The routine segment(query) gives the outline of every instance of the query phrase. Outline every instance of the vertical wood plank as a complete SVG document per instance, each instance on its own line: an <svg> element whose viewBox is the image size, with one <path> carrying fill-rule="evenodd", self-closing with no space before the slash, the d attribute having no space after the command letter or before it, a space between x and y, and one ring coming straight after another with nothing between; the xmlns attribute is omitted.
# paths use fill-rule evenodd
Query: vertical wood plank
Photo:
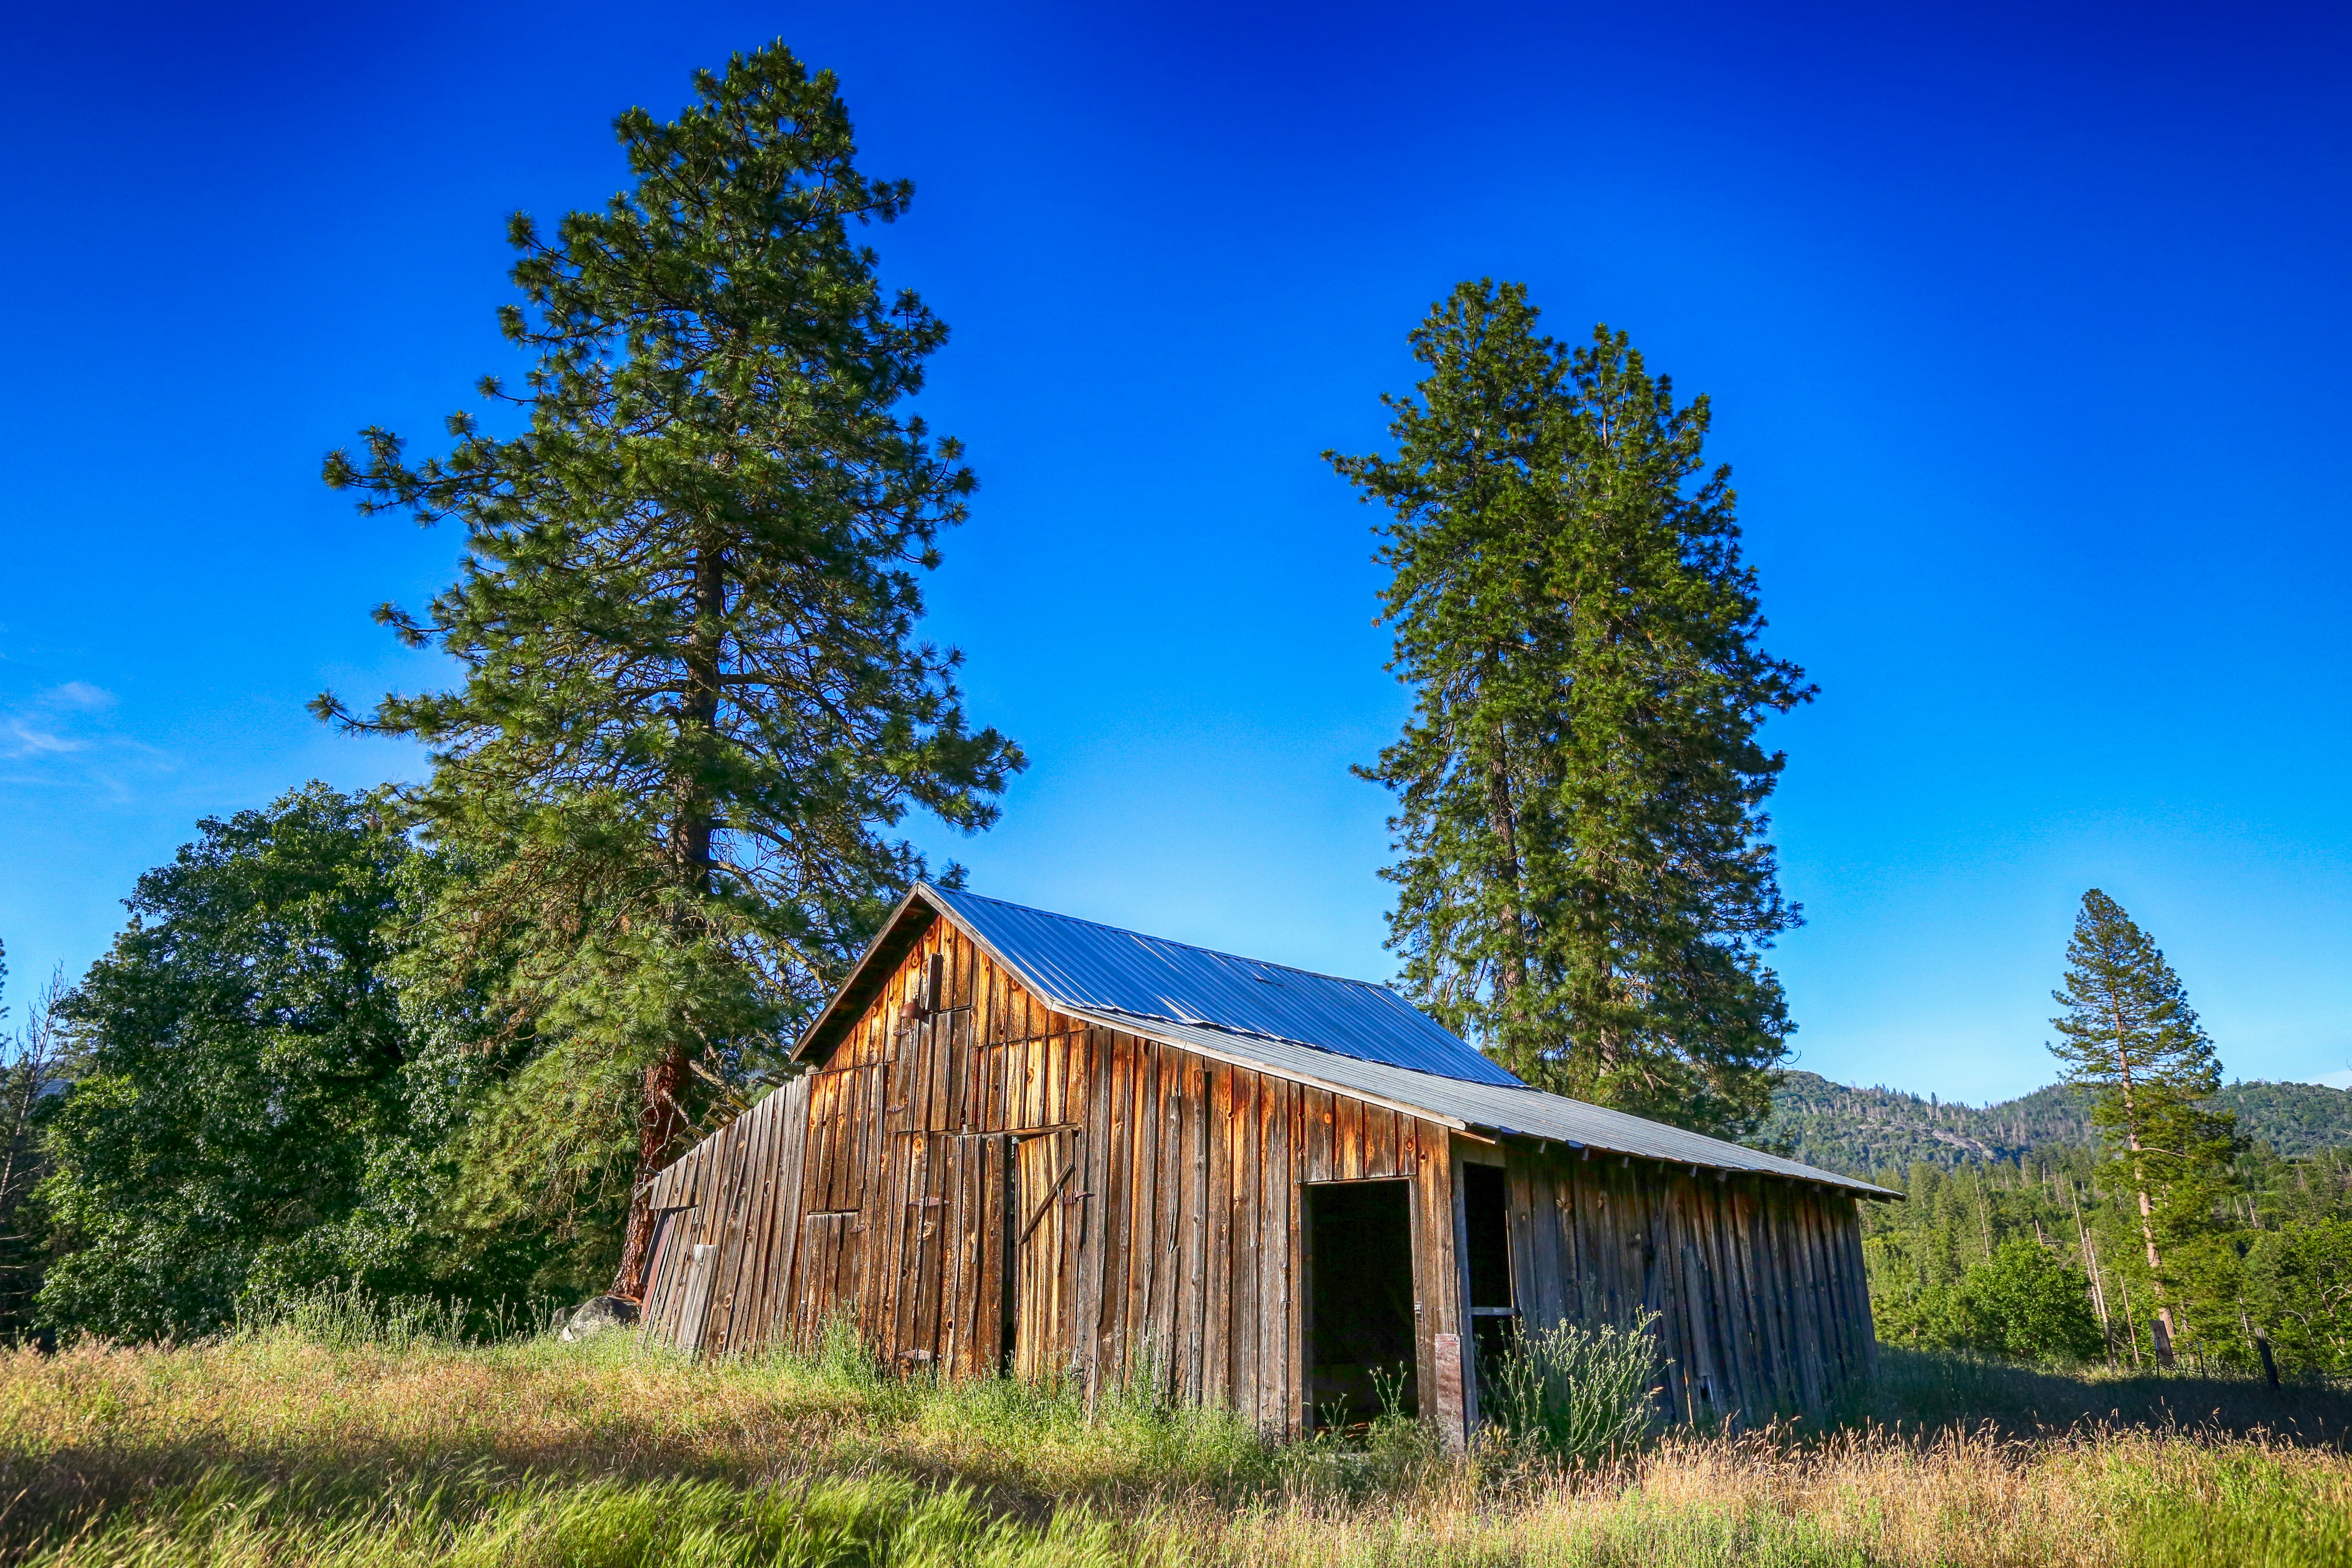
<svg viewBox="0 0 2352 1568"><path fill-rule="evenodd" d="M1304 1118L1307 1165L1305 1179L1309 1182L1328 1182L1335 1178L1334 1140L1335 1097L1328 1090L1318 1089L1306 1091Z"/></svg>
<svg viewBox="0 0 2352 1568"><path fill-rule="evenodd" d="M1210 1111L1207 1141L1207 1234L1202 1394L1203 1404L1212 1408L1229 1408L1233 1379L1230 1326L1234 1258L1232 1226L1233 1190L1230 1131L1234 1109L1234 1069L1220 1062L1207 1067Z"/></svg>
<svg viewBox="0 0 2352 1568"><path fill-rule="evenodd" d="M1154 1176L1156 1215L1151 1265L1153 1278L1150 1334L1161 1358L1159 1394L1173 1402L1183 1398L1185 1351L1179 1326L1183 1284L1184 1230L1181 1196L1188 1164L1182 1142L1182 1108L1188 1053L1167 1047L1159 1057L1157 1120L1159 1131Z"/></svg>
<svg viewBox="0 0 2352 1568"><path fill-rule="evenodd" d="M1361 1102L1347 1096L1337 1096L1333 1131L1335 1180L1356 1180L1364 1177L1364 1106Z"/></svg>
<svg viewBox="0 0 2352 1568"><path fill-rule="evenodd" d="M1258 1391L1257 1365L1261 1249L1258 1234L1262 1170L1258 1106L1262 1079L1258 1074L1237 1069L1233 1076L1233 1112L1229 1121L1232 1143L1232 1309L1228 1330L1232 1360L1232 1382L1228 1407L1246 1415L1254 1411Z"/></svg>
<svg viewBox="0 0 2352 1568"><path fill-rule="evenodd" d="M1206 1271L1209 1227L1207 1179L1210 1118L1208 1075L1202 1058L1186 1054L1181 1084L1182 1140L1181 1144L1181 1283L1178 1327L1184 1357L1182 1395L1188 1404L1198 1405L1203 1400L1204 1338L1213 1331L1206 1327Z"/></svg>
<svg viewBox="0 0 2352 1568"><path fill-rule="evenodd" d="M1288 1132L1284 1144L1286 1165L1285 1193L1286 1217L1284 1235L1286 1283L1283 1432L1295 1440L1306 1436L1305 1334L1307 1272L1303 1193L1299 1183L1309 1114L1305 1089L1290 1085L1287 1094Z"/></svg>
<svg viewBox="0 0 2352 1568"><path fill-rule="evenodd" d="M1100 1363L1098 1328L1107 1268L1100 1219L1108 1180L1110 1142L1108 1129L1109 1086L1106 1058L1108 1031L1089 1028L1085 1037L1085 1078L1087 1111L1085 1201L1076 1211L1080 1219L1078 1279L1072 1331L1072 1359L1078 1364L1090 1400L1100 1388L1103 1372Z"/></svg>
<svg viewBox="0 0 2352 1568"><path fill-rule="evenodd" d="M1132 1082L1136 1067L1137 1043L1133 1037L1109 1031L1105 1046L1109 1089L1105 1140L1108 1154L1097 1209L1101 1218L1099 1245L1104 1254L1103 1287L1094 1330L1103 1377L1121 1386L1129 1375L1126 1309L1129 1258L1126 1251L1129 1189L1133 1178L1131 1129Z"/></svg>
<svg viewBox="0 0 2352 1568"><path fill-rule="evenodd" d="M1261 1174L1257 1188L1259 1208L1255 1268L1259 1279L1255 1422L1261 1432L1278 1436L1287 1430L1290 1403L1288 1340L1291 1268L1289 1208L1290 1086L1283 1080L1267 1078L1261 1079L1258 1145Z"/></svg>
<svg viewBox="0 0 2352 1568"><path fill-rule="evenodd" d="M1158 1372L1153 1360L1162 1352L1151 1342L1153 1265L1156 1258L1158 1210L1157 1195L1159 1118L1156 1102L1158 1069L1163 1047L1153 1042L1139 1041L1129 1086L1129 1143L1131 1173L1127 1194L1124 1254L1125 1310L1129 1345L1126 1360L1131 1384L1146 1388Z"/></svg>
<svg viewBox="0 0 2352 1568"><path fill-rule="evenodd" d="M1460 1310L1459 1258L1456 1245L1455 1161L1450 1151L1424 1151L1416 1180L1415 1205L1421 1252L1417 1295L1422 1310L1422 1331L1416 1339L1417 1379L1423 1411L1433 1420L1443 1442L1456 1450L1466 1441L1465 1409L1461 1367L1465 1330Z"/></svg>

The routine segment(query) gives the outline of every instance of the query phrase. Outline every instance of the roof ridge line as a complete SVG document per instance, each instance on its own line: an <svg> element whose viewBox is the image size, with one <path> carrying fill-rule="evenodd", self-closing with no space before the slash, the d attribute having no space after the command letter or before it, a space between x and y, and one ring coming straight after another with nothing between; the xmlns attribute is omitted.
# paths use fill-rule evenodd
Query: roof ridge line
<svg viewBox="0 0 2352 1568"><path fill-rule="evenodd" d="M1069 923L1084 925L1145 942L1160 943L1233 961L1382 992L1404 1001L1390 984L1306 969L1302 966L1251 957L1110 924L1107 922L1041 909L961 889L942 889L926 881L919 885L950 898L971 899ZM1287 1037L1268 1036L1272 1038L1284 1038Z"/></svg>

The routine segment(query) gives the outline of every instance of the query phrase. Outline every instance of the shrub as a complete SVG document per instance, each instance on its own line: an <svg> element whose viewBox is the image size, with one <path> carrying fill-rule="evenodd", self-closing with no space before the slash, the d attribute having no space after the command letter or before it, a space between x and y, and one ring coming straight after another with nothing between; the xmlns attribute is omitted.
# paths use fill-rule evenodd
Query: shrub
<svg viewBox="0 0 2352 1568"><path fill-rule="evenodd" d="M1956 1301L1969 1342L1960 1347L2020 1360L2090 1360L2101 1354L2105 1338L2089 1305L2085 1279L2036 1242L2021 1237L2003 1243L1990 1262L1972 1267L1960 1282Z"/></svg>
<svg viewBox="0 0 2352 1568"><path fill-rule="evenodd" d="M2032 1239L2021 1237L2003 1243L1990 1261L1974 1265L1958 1280L1924 1289L1909 1296L1875 1298L1873 1306L1881 1340L1922 1349L1968 1352L2021 1361L2089 1361L2102 1354L2105 1340L2091 1308L2084 1277Z"/></svg>
<svg viewBox="0 0 2352 1568"><path fill-rule="evenodd" d="M1588 1326L1564 1322L1521 1335L1488 1363L1482 1379L1482 1411L1492 1441L1525 1457L1544 1457L1574 1464L1601 1464L1623 1453L1637 1443L1651 1423L1652 1378L1658 1363L1653 1311L1631 1325Z"/></svg>
<svg viewBox="0 0 2352 1568"><path fill-rule="evenodd" d="M2332 1219L2268 1230L2255 1235L2246 1258L2247 1292L2256 1319L2265 1326L2288 1368L2337 1373L2352 1373L2352 1220Z"/></svg>

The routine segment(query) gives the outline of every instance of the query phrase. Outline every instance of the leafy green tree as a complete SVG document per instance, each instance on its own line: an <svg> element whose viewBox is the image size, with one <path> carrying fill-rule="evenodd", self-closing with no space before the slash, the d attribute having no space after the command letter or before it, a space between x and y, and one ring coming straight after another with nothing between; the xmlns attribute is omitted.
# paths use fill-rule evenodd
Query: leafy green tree
<svg viewBox="0 0 2352 1568"><path fill-rule="evenodd" d="M615 122L635 184L600 210L568 214L550 238L521 215L509 225L521 303L503 309L506 334L537 359L519 404L527 427L504 437L455 414L446 457L412 464L391 432L370 429L364 459L331 456L327 482L360 491L363 509L460 521L467 544L459 579L419 618L386 605L378 616L412 646L437 645L463 667L457 690L388 699L363 721L325 696L321 716L428 743L435 773L414 800L436 839L483 869L455 880L432 921L422 972L488 991L487 1039L523 1050L525 1063L472 1126L478 1194L572 1212L633 1193L614 1289L635 1294L651 1227L643 1189L679 1144L698 1100L783 1042L924 866L912 846L886 833L915 808L965 832L985 827L1021 752L995 731L969 729L951 674L960 656L915 640L919 570L937 565L937 532L963 520L973 482L958 448L902 411L947 330L910 291L887 298L851 226L897 219L912 188L863 174L836 84L775 44L694 79L700 100L670 122L633 109Z"/></svg>
<svg viewBox="0 0 2352 1568"><path fill-rule="evenodd" d="M2245 1260L2248 1301L2253 1320L2266 1325L2280 1358L2289 1364L2338 1375L2352 1372L2352 1218L2331 1218L2263 1231L2253 1237Z"/></svg>
<svg viewBox="0 0 2352 1568"><path fill-rule="evenodd" d="M2018 1360L2092 1360L2100 1355L2105 1342L2092 1306L2085 1277L2032 1239L2019 1237L2002 1243L1990 1261L1972 1267L1958 1284L1956 1305L1970 1348Z"/></svg>
<svg viewBox="0 0 2352 1568"><path fill-rule="evenodd" d="M205 1333L228 1321L239 1298L260 1283L305 1285L359 1274L378 1289L412 1283L421 1238L413 1221L370 1208L369 1169L410 1137L405 1037L386 969L398 934L397 881L412 849L382 796L348 796L315 783L260 810L201 823L201 837L136 884L129 925L57 1009L59 1024L83 1059L47 1139L56 1169L44 1186L63 1255L49 1268L38 1303L48 1322L131 1340Z"/></svg>
<svg viewBox="0 0 2352 1568"><path fill-rule="evenodd" d="M1392 669L1415 690L1415 708L1401 738L1363 774L1397 791L1398 904L1390 929L1410 987L1436 1016L1533 1083L1687 1125L1738 1134L1769 1115L1772 1073L1790 1029L1780 986L1760 953L1799 914L1780 895L1762 806L1784 763L1755 740L1760 721L1812 696L1796 667L1764 655L1755 574L1742 560L1727 469L1705 468L1706 398L1680 405L1622 334L1598 328L1590 345L1571 351L1542 334L1523 286L1461 284L1411 336L1425 374L1414 396L1390 399L1396 456L1327 457L1362 495L1391 511L1379 559L1393 573L1381 604L1396 636Z"/></svg>
<svg viewBox="0 0 2352 1568"><path fill-rule="evenodd" d="M2109 1135L2130 1178L2151 1287L2156 1301L2155 1352L2160 1365L2172 1365L2177 1330L2159 1248L2158 1194L2171 1199L2176 1215L2191 1215L2210 1198L2205 1188L2237 1147L2233 1116L2205 1104L2221 1089L2221 1066L2179 980L2155 944L2116 901L2095 888L2085 892L2068 948L2066 985L2052 994L2065 1011L2052 1022L2063 1038L2050 1047L2063 1064L2062 1080L2091 1096L2093 1124Z"/></svg>

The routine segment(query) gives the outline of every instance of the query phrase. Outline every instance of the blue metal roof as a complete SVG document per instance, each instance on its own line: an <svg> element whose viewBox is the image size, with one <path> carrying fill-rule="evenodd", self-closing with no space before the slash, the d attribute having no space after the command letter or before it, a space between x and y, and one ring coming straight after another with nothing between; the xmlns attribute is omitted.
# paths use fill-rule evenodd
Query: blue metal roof
<svg viewBox="0 0 2352 1568"><path fill-rule="evenodd" d="M920 893L967 925L1049 1000L1072 1007L1296 1043L1343 1057L1467 1082L1517 1088L1521 1081L1384 986L1272 964L926 884Z"/></svg>

